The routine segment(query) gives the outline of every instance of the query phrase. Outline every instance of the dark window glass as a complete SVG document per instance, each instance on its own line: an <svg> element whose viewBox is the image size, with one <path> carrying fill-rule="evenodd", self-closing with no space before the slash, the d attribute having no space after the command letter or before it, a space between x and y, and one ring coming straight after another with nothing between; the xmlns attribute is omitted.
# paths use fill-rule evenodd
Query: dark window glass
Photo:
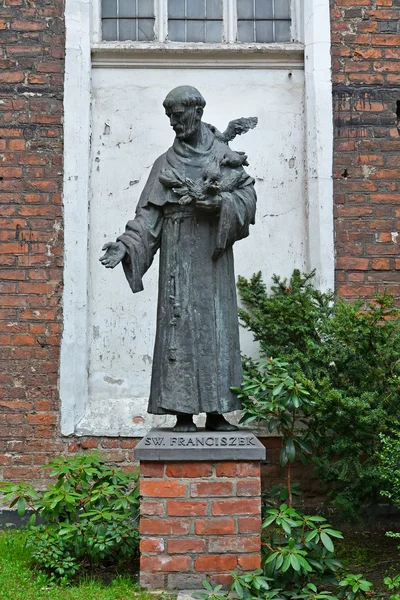
<svg viewBox="0 0 400 600"><path fill-rule="evenodd" d="M238 41L243 42L255 42L259 43L280 42L290 41L291 37L290 30L291 23L290 6L290 0L237 0L238 30Z"/></svg>
<svg viewBox="0 0 400 600"><path fill-rule="evenodd" d="M168 0L168 38L170 41L193 42L201 42L216 43L222 41L223 21L223 15L222 0Z"/></svg>
<svg viewBox="0 0 400 600"><path fill-rule="evenodd" d="M124 40L137 41L149 41L154 40L154 0L102 0L102 39L108 41Z"/></svg>

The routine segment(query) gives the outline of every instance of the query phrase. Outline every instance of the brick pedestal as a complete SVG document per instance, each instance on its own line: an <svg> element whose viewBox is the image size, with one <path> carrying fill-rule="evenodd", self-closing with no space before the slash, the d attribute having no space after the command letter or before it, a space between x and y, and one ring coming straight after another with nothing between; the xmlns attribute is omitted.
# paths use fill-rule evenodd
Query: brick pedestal
<svg viewBox="0 0 400 600"><path fill-rule="evenodd" d="M215 455L226 454L219 445L225 436L207 433L198 435L190 434L169 437L166 443L176 440L176 452L181 457L180 461L170 459L172 448L156 449L160 456L158 460L141 460L141 514L140 529L141 539L140 582L143 587L171 589L202 589L202 581L207 578L211 583L228 585L231 579L230 572L234 570L252 570L259 568L261 547L260 534L261 519L260 492L260 459L215 460ZM198 454L207 460L185 460L185 448L183 439L211 443L211 439L218 444L212 448L200 446ZM247 446L238 447L239 453L245 455ZM254 445L246 452L254 454ZM265 451L261 446L259 450L260 456ZM160 460L164 453L169 459ZM240 440L241 436L235 433L235 439Z"/></svg>

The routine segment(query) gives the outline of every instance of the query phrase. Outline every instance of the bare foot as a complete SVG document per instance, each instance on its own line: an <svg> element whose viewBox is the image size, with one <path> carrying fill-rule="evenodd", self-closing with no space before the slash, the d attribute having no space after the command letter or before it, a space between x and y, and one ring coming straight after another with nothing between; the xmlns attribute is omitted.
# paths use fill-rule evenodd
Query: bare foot
<svg viewBox="0 0 400 600"><path fill-rule="evenodd" d="M193 421L193 415L189 414L178 414L176 423L172 430L175 432L196 432L197 428Z"/></svg>
<svg viewBox="0 0 400 600"><path fill-rule="evenodd" d="M205 427L206 430L217 431L237 431L238 427L228 422L223 415L217 414L207 414L207 417Z"/></svg>

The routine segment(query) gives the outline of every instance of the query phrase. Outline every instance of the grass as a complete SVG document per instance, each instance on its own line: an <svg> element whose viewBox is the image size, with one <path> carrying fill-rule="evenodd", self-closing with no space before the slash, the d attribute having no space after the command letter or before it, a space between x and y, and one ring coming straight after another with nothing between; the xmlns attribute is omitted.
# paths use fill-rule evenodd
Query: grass
<svg viewBox="0 0 400 600"><path fill-rule="evenodd" d="M30 550L25 546L26 538L26 532L18 530L0 531L0 600L148 600L155 597L140 590L137 584L128 576L119 576L106 585L100 581L88 578L67 587L60 587L49 582L44 575L36 571L32 567Z"/></svg>

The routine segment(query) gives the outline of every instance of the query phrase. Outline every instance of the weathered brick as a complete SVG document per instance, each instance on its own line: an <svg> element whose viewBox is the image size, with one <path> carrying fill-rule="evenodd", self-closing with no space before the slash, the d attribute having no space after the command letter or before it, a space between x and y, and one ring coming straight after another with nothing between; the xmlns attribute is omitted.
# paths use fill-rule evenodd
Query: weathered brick
<svg viewBox="0 0 400 600"><path fill-rule="evenodd" d="M142 500L140 504L140 514L143 516L157 516L164 515L165 511L163 503L154 501Z"/></svg>
<svg viewBox="0 0 400 600"><path fill-rule="evenodd" d="M231 585L234 578L230 575L222 573L215 574L211 573L212 574L208 575L208 579L212 585L216 586L217 585L222 585L224 589L228 589Z"/></svg>
<svg viewBox="0 0 400 600"><path fill-rule="evenodd" d="M17 72L0 72L0 83L11 84L20 83L24 80L25 76L23 72L19 72L15 71Z"/></svg>
<svg viewBox="0 0 400 600"><path fill-rule="evenodd" d="M233 483L229 481L206 481L202 482L190 483L190 495L193 497L207 497L233 496Z"/></svg>
<svg viewBox="0 0 400 600"><path fill-rule="evenodd" d="M144 461L141 465L141 477L163 478L165 469L165 464L160 462L150 462Z"/></svg>
<svg viewBox="0 0 400 600"><path fill-rule="evenodd" d="M165 548L165 543L163 538L153 538L147 537L149 538L142 538L140 541L140 553L159 553L164 552Z"/></svg>
<svg viewBox="0 0 400 600"><path fill-rule="evenodd" d="M175 538L167 540L167 552L171 554L184 554L189 553L193 554L204 553L206 550L206 544L205 540L198 538Z"/></svg>
<svg viewBox="0 0 400 600"><path fill-rule="evenodd" d="M140 491L142 496L162 498L183 497L186 495L187 489L187 485L180 482L172 481L148 481L142 479L140 485Z"/></svg>
<svg viewBox="0 0 400 600"><path fill-rule="evenodd" d="M202 572L217 572L222 571L224 572L236 569L237 563L237 559L236 555L229 555L225 554L221 556L217 554L218 555L213 555L201 556L196 559L194 563L195 570Z"/></svg>
<svg viewBox="0 0 400 600"><path fill-rule="evenodd" d="M261 486L260 479L255 480L249 479L245 479L237 482L237 496L241 497L242 496L260 496L261 492Z"/></svg>
<svg viewBox="0 0 400 600"><path fill-rule="evenodd" d="M219 477L259 477L260 471L260 467L259 462L232 462L226 461L217 463L216 468L216 475Z"/></svg>
<svg viewBox="0 0 400 600"><path fill-rule="evenodd" d="M182 535L190 533L191 521L188 519L181 519L172 518L168 519L164 518L142 518L140 521L140 530L141 534L150 535Z"/></svg>
<svg viewBox="0 0 400 600"><path fill-rule="evenodd" d="M188 556L181 556L177 555L173 556L165 556L167 555L159 556L150 556L142 555L140 561L140 567L141 571L152 573L153 572L179 572L188 570L191 563L191 558Z"/></svg>
<svg viewBox="0 0 400 600"><path fill-rule="evenodd" d="M391 260L388 258L375 258L371 260L372 264L372 269L377 270L390 270L391 268Z"/></svg>
<svg viewBox="0 0 400 600"><path fill-rule="evenodd" d="M206 501L175 500L168 500L166 504L167 506L167 514L170 516L204 516L207 514L208 502Z"/></svg>
<svg viewBox="0 0 400 600"><path fill-rule="evenodd" d="M199 520L201 519L195 521L195 530L196 534L201 535L227 535L235 533L235 523L233 518L206 518Z"/></svg>
<svg viewBox="0 0 400 600"><path fill-rule="evenodd" d="M212 463L190 462L184 462L182 463L168 463L166 470L166 474L168 477L185 478L194 478L209 477L212 472Z"/></svg>
<svg viewBox="0 0 400 600"><path fill-rule="evenodd" d="M238 533L259 533L261 526L261 517L238 517Z"/></svg>
<svg viewBox="0 0 400 600"><path fill-rule="evenodd" d="M245 536L220 536L209 539L208 546L209 552L214 553L236 552L238 555L242 553L250 553L261 552L261 542L260 535L249 536Z"/></svg>
<svg viewBox="0 0 400 600"><path fill-rule="evenodd" d="M166 577L164 573L160 573L146 572L141 569L140 576L140 583L141 587L145 588L156 589L164 590L165 586Z"/></svg>
<svg viewBox="0 0 400 600"><path fill-rule="evenodd" d="M245 571L252 571L261 568L261 556L259 553L252 555L238 555L238 566Z"/></svg>
<svg viewBox="0 0 400 600"><path fill-rule="evenodd" d="M255 514L259 514L261 509L260 500L259 498L253 498L251 499L237 499L215 500L212 503L212 514L217 516L220 515L242 515L246 514L250 515Z"/></svg>
<svg viewBox="0 0 400 600"><path fill-rule="evenodd" d="M28 424L37 425L54 425L57 421L57 416L53 413L33 413L27 415L27 420Z"/></svg>

